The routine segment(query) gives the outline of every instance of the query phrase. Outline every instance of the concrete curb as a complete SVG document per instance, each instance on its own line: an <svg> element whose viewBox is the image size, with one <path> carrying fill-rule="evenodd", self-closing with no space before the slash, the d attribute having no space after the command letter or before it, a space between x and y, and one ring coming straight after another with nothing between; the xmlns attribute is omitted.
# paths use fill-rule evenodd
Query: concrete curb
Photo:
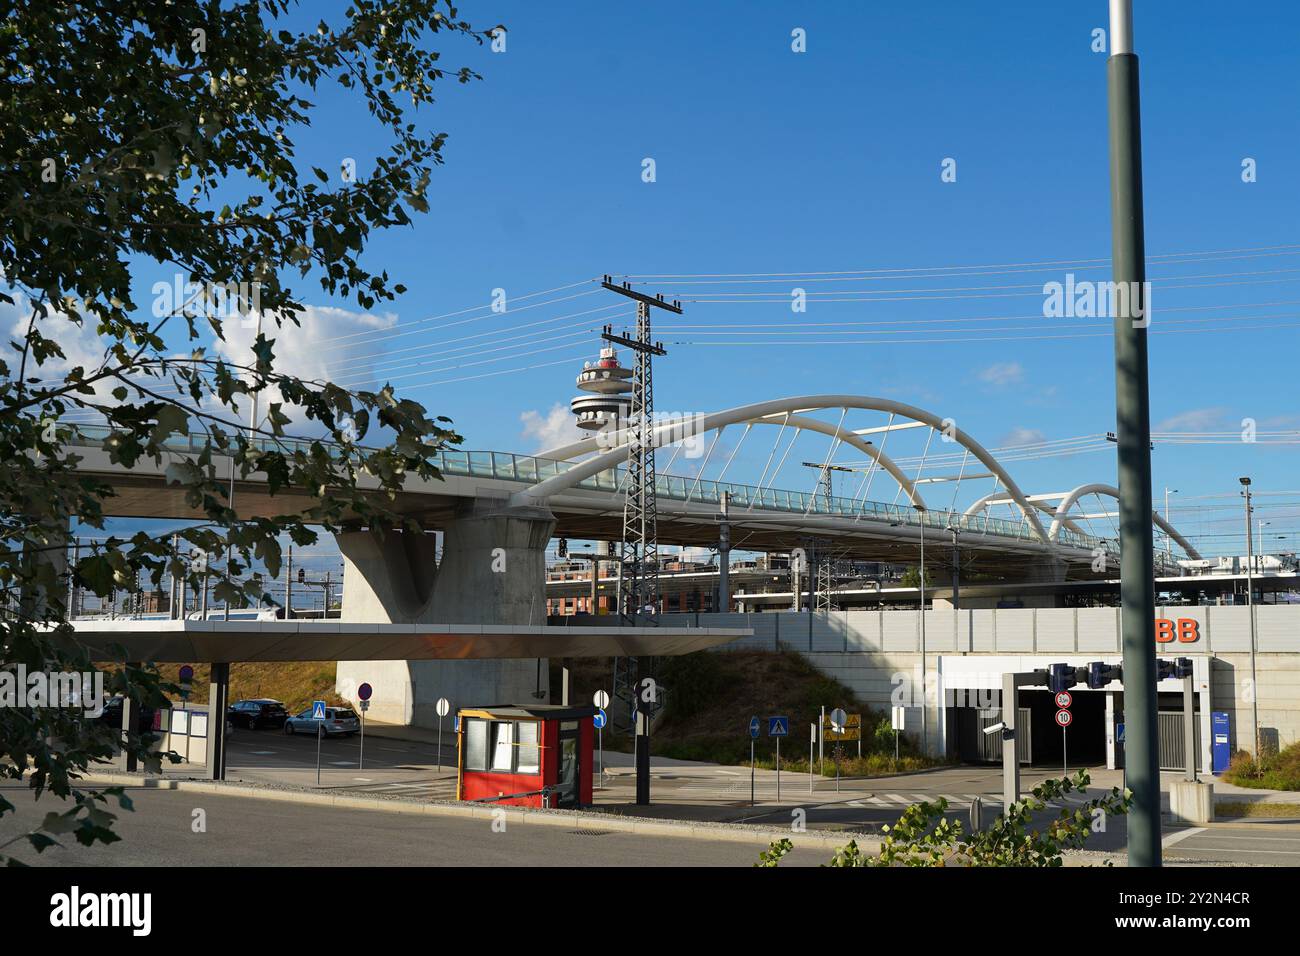
<svg viewBox="0 0 1300 956"><path fill-rule="evenodd" d="M100 773L82 778L81 783L96 786L119 786L164 790L172 790L312 805L416 815L443 816L492 820L494 810L505 810L505 823L594 829L716 841L763 844L786 838L790 838L798 849L815 848L833 853L853 838L866 853L878 851L878 840L868 835L847 831L809 831L794 833L787 829L751 827L722 823L711 823L622 816L592 811L548 811L465 803L427 803L398 799L379 799L295 790L278 790L228 783L135 776L130 774Z"/></svg>

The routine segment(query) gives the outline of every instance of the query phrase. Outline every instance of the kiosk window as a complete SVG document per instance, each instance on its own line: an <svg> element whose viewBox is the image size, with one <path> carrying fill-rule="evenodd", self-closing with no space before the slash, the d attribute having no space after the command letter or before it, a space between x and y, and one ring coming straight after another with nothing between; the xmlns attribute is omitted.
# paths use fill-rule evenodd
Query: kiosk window
<svg viewBox="0 0 1300 956"><path fill-rule="evenodd" d="M513 729L515 725L511 722L497 721L492 723L492 759L490 769L494 771L512 772L514 757L514 740Z"/></svg>
<svg viewBox="0 0 1300 956"><path fill-rule="evenodd" d="M517 749L517 772L522 773L534 774L539 772L539 730L541 726L540 722L527 721L516 724L519 745Z"/></svg>
<svg viewBox="0 0 1300 956"><path fill-rule="evenodd" d="M465 721L466 729L466 743L465 768L469 770L477 770L482 771L487 769L487 734L488 722L484 720L475 718L470 718Z"/></svg>

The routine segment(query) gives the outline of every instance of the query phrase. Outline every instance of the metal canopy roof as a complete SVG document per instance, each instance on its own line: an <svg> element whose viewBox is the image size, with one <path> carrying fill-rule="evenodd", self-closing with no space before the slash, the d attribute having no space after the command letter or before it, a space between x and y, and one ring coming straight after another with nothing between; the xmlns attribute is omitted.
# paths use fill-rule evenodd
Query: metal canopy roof
<svg viewBox="0 0 1300 956"><path fill-rule="evenodd" d="M729 628L411 624L374 624L331 621L290 621L244 622L172 620L152 621L73 621L78 641L88 648L96 661L128 660L167 663L230 663L264 661L503 659L562 657L676 656L718 646L753 634L751 629Z"/></svg>
<svg viewBox="0 0 1300 956"><path fill-rule="evenodd" d="M598 712L596 707L589 705L534 705L500 704L496 705L464 707L459 710L459 716L489 719L552 719L565 720L580 719L593 716Z"/></svg>

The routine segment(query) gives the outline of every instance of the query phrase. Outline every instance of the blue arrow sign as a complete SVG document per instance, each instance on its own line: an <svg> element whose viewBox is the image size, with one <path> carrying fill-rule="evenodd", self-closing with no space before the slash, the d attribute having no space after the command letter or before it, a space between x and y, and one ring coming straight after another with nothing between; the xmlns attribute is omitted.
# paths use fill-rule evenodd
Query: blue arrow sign
<svg viewBox="0 0 1300 956"><path fill-rule="evenodd" d="M1125 743L1125 723L1117 723L1117 743Z"/></svg>
<svg viewBox="0 0 1300 956"><path fill-rule="evenodd" d="M760 719L756 716L752 716L749 725L749 733L752 738L756 738L760 735L761 725Z"/></svg>
<svg viewBox="0 0 1300 956"><path fill-rule="evenodd" d="M770 716L768 719L768 736L777 737L781 737L788 736L789 730L789 718L785 716Z"/></svg>
<svg viewBox="0 0 1300 956"><path fill-rule="evenodd" d="M600 730L607 724L607 715L605 709L598 709L597 714L593 716L593 720L594 728Z"/></svg>
<svg viewBox="0 0 1300 956"><path fill-rule="evenodd" d="M313 704L312 720L326 720L326 703L322 700L316 700Z"/></svg>

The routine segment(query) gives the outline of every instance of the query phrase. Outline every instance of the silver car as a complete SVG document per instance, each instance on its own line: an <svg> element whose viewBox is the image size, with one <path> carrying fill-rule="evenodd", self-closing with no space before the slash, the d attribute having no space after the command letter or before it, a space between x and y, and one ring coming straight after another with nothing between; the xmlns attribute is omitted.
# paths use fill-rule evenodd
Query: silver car
<svg viewBox="0 0 1300 956"><path fill-rule="evenodd" d="M300 713L286 719L283 731L287 734L303 733L314 735L318 733L318 726L325 736L343 736L357 733L360 729L360 719L355 711L346 707L326 707L325 712L325 719L320 721L313 719L313 709L309 707Z"/></svg>

